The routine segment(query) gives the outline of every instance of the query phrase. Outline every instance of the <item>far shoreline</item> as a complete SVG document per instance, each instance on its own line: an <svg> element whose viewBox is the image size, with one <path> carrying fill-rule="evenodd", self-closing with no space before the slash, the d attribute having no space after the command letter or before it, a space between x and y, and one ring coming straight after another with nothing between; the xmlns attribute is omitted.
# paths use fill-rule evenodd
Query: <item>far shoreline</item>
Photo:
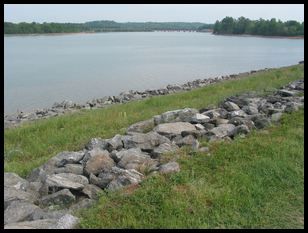
<svg viewBox="0 0 308 233"><path fill-rule="evenodd" d="M200 31L188 30L154 30L152 31L109 31L97 32L93 31L83 32L67 32L61 33L63 32L55 33L35 33L13 34L4 34L4 37L11 37L26 36L47 36L68 35L89 34L109 33L126 32L176 32L188 32L205 33L209 33L216 36L222 36L243 37L256 37L260 38L279 39L303 39L304 41L304 36L267 36L261 35L241 34L215 34L211 32Z"/></svg>

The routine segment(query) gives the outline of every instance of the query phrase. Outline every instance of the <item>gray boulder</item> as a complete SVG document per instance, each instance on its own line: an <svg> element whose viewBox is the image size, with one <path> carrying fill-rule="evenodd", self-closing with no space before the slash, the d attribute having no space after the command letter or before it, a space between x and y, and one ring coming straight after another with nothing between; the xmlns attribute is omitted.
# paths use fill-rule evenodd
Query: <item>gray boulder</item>
<svg viewBox="0 0 308 233"><path fill-rule="evenodd" d="M102 173L99 174L99 177L96 176L92 174L91 173L89 179L90 183L101 188L106 188L107 185L114 179L114 175L110 172L106 172Z"/></svg>
<svg viewBox="0 0 308 233"><path fill-rule="evenodd" d="M244 111L240 109L241 110L237 110L230 112L229 117L229 118L238 117L246 117L247 115Z"/></svg>
<svg viewBox="0 0 308 233"><path fill-rule="evenodd" d="M88 150L93 150L95 148L100 148L105 149L105 147L107 143L107 141L105 140L100 139L102 138L93 138L90 140L91 141L87 143L85 147Z"/></svg>
<svg viewBox="0 0 308 233"><path fill-rule="evenodd" d="M242 107L242 110L247 114L251 115L258 114L258 110L257 106L253 104L248 104L250 105L246 105Z"/></svg>
<svg viewBox="0 0 308 233"><path fill-rule="evenodd" d="M119 162L118 161L118 165L120 168L129 169L134 169L138 171L141 171L143 167L154 168L157 164L158 163L157 161L152 159L151 157L140 150L141 149L136 148L132 148L122 152L123 154Z"/></svg>
<svg viewBox="0 0 308 233"><path fill-rule="evenodd" d="M4 224L6 224L23 221L30 220L31 220L33 213L41 209L39 207L31 203L24 201L18 201L20 200L11 202L9 206L5 209L4 214Z"/></svg>
<svg viewBox="0 0 308 233"><path fill-rule="evenodd" d="M152 119L141 121L142 122L138 122L132 125L127 128L127 133L130 132L135 132L144 133L149 130L153 128L155 126L154 122L154 118L150 118Z"/></svg>
<svg viewBox="0 0 308 233"><path fill-rule="evenodd" d="M113 137L113 138L108 140L107 143L107 148L109 152L113 151L114 150L119 150L123 148L122 136L118 134Z"/></svg>
<svg viewBox="0 0 308 233"><path fill-rule="evenodd" d="M228 111L233 111L238 110L240 109L238 105L230 101L225 101L227 102L224 102L222 106Z"/></svg>
<svg viewBox="0 0 308 233"><path fill-rule="evenodd" d="M115 164L113 160L109 155L109 152L105 150L101 150L96 148L90 152L90 159L86 162L84 170L85 174L90 175L88 174L93 173L95 175L107 170L110 170Z"/></svg>
<svg viewBox="0 0 308 233"><path fill-rule="evenodd" d="M152 153L152 157L155 158L156 158L162 155L163 154L176 151L176 150L180 148L176 145L171 143L164 143L155 148L154 149Z"/></svg>
<svg viewBox="0 0 308 233"><path fill-rule="evenodd" d="M82 175L83 173L83 166L79 164L67 164L63 167L57 168L54 170L54 173L58 174L59 173L72 173L78 175Z"/></svg>
<svg viewBox="0 0 308 233"><path fill-rule="evenodd" d="M73 203L76 199L74 195L67 189L63 189L59 191L49 195L42 197L40 201L40 204L44 206L54 205L58 205L62 207L64 207L68 206Z"/></svg>
<svg viewBox="0 0 308 233"><path fill-rule="evenodd" d="M65 165L66 164L71 164L78 163L84 156L84 152L70 152L64 151L66 152L62 152L56 155L55 158L55 159L59 160L56 162L56 166L61 167Z"/></svg>
<svg viewBox="0 0 308 233"><path fill-rule="evenodd" d="M37 200L37 196L32 194L32 193L24 191L19 189L19 190L14 187L4 187L4 209L5 209L9 206L11 202L16 201L26 201L31 203L35 203L39 200Z"/></svg>
<svg viewBox="0 0 308 233"><path fill-rule="evenodd" d="M164 164L159 167L159 173L163 174L167 174L171 173L178 172L180 171L180 167L178 163L176 162L171 162Z"/></svg>
<svg viewBox="0 0 308 233"><path fill-rule="evenodd" d="M155 125L161 124L162 123L166 123L184 121L190 121L191 117L198 113L198 110L190 108L186 108L184 109L180 109L166 112L160 115L154 117L154 121Z"/></svg>
<svg viewBox="0 0 308 233"><path fill-rule="evenodd" d="M233 137L237 135L245 135L249 133L250 132L249 128L246 125L242 124L244 125L239 125L234 128L229 134L228 136Z"/></svg>
<svg viewBox="0 0 308 233"><path fill-rule="evenodd" d="M191 123L205 123L209 121L210 119L210 117L206 115L198 113L197 113L193 115L190 120Z"/></svg>
<svg viewBox="0 0 308 233"><path fill-rule="evenodd" d="M115 178L115 179L111 181L107 187L108 190L116 190L128 185L133 184L137 184L141 182L144 177L143 174L140 173L134 169L127 169L127 170L116 167L113 167L111 172L114 174Z"/></svg>
<svg viewBox="0 0 308 233"><path fill-rule="evenodd" d="M278 90L277 94L278 94L283 97L286 97L293 96L297 93L296 92L283 89L279 90Z"/></svg>
<svg viewBox="0 0 308 233"><path fill-rule="evenodd" d="M82 191L83 195L84 194L91 199L98 199L99 195L99 194L102 190L98 187L95 185L91 184L87 184Z"/></svg>
<svg viewBox="0 0 308 233"><path fill-rule="evenodd" d="M130 135L123 136L123 138L124 148L128 149L133 148L140 148L141 150L148 151L152 151L154 147L155 147L163 143L170 143L170 140L167 138L161 135L156 132L150 132L145 134L141 133L134 133Z"/></svg>
<svg viewBox="0 0 308 233"><path fill-rule="evenodd" d="M191 131L196 130L195 126L187 122L177 122L173 123L167 123L161 124L155 127L154 130L156 132L163 135L170 137L176 135L182 135L180 134L184 131Z"/></svg>
<svg viewBox="0 0 308 233"><path fill-rule="evenodd" d="M222 124L217 127L216 127L209 131L210 133L210 135L214 135L219 138L222 138L229 135L234 129L236 127L232 124Z"/></svg>
<svg viewBox="0 0 308 233"><path fill-rule="evenodd" d="M56 191L60 189L64 189L81 190L84 188L84 185L78 182L75 182L58 174L54 174L52 175L48 175L45 182L44 187L47 187L49 191L53 191L52 192ZM64 173L62 174L67 174L65 173Z"/></svg>

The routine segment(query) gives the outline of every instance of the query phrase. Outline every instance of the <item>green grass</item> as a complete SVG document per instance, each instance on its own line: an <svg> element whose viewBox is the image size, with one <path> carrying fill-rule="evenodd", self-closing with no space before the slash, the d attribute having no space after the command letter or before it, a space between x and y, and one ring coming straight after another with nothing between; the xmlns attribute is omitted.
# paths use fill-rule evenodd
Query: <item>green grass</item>
<svg viewBox="0 0 308 233"><path fill-rule="evenodd" d="M153 176L145 180L131 193L121 191L108 193L102 195L97 205L80 213L81 221L79 228L304 228L304 112L302 108L300 111L284 115L280 125L275 125L261 131L254 131L245 138L237 138L231 143L226 142L210 144L210 154L200 153L190 154L187 148L181 150L179 160L181 171L174 174Z"/></svg>
<svg viewBox="0 0 308 233"><path fill-rule="evenodd" d="M232 80L187 92L179 93L166 96L159 96L144 100L119 105L111 106L105 109L89 110L84 110L77 113L71 114L30 123L24 125L15 129L5 129L4 134L4 170L7 172L14 172L23 177L24 177L33 169L39 166L58 153L65 150L74 151L83 149L86 143L93 137L109 138L118 133L122 134L125 132L125 128L134 123L151 117L169 110L187 107L200 108L205 107L211 104L216 104L228 96L252 90L257 91L262 93L269 92L293 80L303 78L304 74L304 65L297 65L290 67L284 68L253 74L246 78L238 80Z"/></svg>

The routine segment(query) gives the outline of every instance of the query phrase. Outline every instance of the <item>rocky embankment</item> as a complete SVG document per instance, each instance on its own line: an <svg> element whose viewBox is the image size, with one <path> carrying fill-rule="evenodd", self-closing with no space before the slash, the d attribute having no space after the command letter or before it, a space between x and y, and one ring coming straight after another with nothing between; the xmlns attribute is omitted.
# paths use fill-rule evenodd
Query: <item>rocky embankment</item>
<svg viewBox="0 0 308 233"><path fill-rule="evenodd" d="M253 70L249 72L234 74L218 77L206 79L199 79L192 81L186 83L182 85L169 85L164 88L151 90L139 91L129 90L129 91L120 93L118 96L109 96L101 98L88 101L84 104L77 104L72 101L66 100L60 103L54 103L51 108L38 109L32 112L25 113L21 112L14 114L9 115L5 115L4 120L4 128L14 127L19 125L24 122L28 121L32 121L62 115L66 113L71 112L77 111L81 109L92 109L101 108L112 105L112 104L125 103L132 101L137 100L148 98L152 96L165 95L184 91L188 91L193 89L203 87L215 83L223 81L232 79L236 79L249 76L249 75L258 72L260 72L271 69L262 69L257 71Z"/></svg>
<svg viewBox="0 0 308 233"><path fill-rule="evenodd" d="M190 146L193 150L208 153L210 148L198 146L200 138L204 138L210 141L223 140L231 140L236 136L244 136L254 129L262 129L279 120L282 114L296 111L300 106L304 106L304 80L299 80L291 83L271 95L263 97L258 96L254 93L248 93L238 96L233 96L226 99L217 107L204 108L199 110L190 108L180 109L166 112L144 121L136 123L128 127L125 135L116 135L111 139L92 138L82 151L72 152L62 152L53 157L45 164L33 170L26 180L13 173L4 173L4 224L6 229L13 228L46 228L63 229L74 228L78 223L78 218L73 215L76 210L82 208L87 208L93 204L103 190L113 191L138 185L144 179L149 176L176 172L180 171L180 165L176 162L178 149L183 146ZM167 161L163 155L171 151L174 156Z"/></svg>

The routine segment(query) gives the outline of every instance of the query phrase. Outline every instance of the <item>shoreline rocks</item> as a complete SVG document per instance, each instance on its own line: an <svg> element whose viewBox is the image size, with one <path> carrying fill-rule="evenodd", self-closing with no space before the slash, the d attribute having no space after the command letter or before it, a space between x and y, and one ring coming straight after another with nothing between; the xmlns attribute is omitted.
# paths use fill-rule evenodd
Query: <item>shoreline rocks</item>
<svg viewBox="0 0 308 233"><path fill-rule="evenodd" d="M153 96L164 95L191 90L227 80L236 79L242 78L248 76L257 72L261 72L271 70L275 68L265 68L260 70L228 75L211 78L193 80L181 85L168 85L164 88L156 89L148 89L144 91L137 91L131 90L120 93L118 96L106 96L102 98L93 99L88 101L84 104L79 104L69 100L65 100L60 103L55 103L49 108L44 108L35 110L31 112L24 112L20 111L14 114L4 115L4 128L17 127L24 122L37 120L41 119L45 119L51 117L59 116L64 114L77 111L83 109L92 109L103 108L112 105L112 104L125 103L132 101L137 100L148 98ZM138 127L141 129L152 123L146 121L144 127L140 121L141 126L131 126L134 127ZM289 95L291 93L283 93Z"/></svg>
<svg viewBox="0 0 308 233"><path fill-rule="evenodd" d="M227 98L217 107L213 106L209 109L205 108L200 110L188 108L169 111L145 121L137 123L129 127L125 135L116 134L113 138L107 139L93 138L87 143L82 151L73 152L65 151L57 154L40 167L33 170L26 180L13 173L4 173L4 202L5 228L48 228L65 229L74 228L79 220L71 214L77 209L83 208L99 198L100 193L106 191L115 191L129 185L137 185L148 176L156 174L167 174L180 171L180 165L176 162L176 152L180 147L187 146L196 152L209 153L209 147L200 147L199 139L206 139L210 142L224 140L232 141L237 136L245 137L252 129L262 129L279 120L283 112L287 113L298 110L299 107L304 106L304 80L297 80L281 88L271 95L260 97L250 94L244 94ZM167 153L175 153L173 157L168 161L162 156ZM145 128L150 131L146 133L142 132Z"/></svg>

